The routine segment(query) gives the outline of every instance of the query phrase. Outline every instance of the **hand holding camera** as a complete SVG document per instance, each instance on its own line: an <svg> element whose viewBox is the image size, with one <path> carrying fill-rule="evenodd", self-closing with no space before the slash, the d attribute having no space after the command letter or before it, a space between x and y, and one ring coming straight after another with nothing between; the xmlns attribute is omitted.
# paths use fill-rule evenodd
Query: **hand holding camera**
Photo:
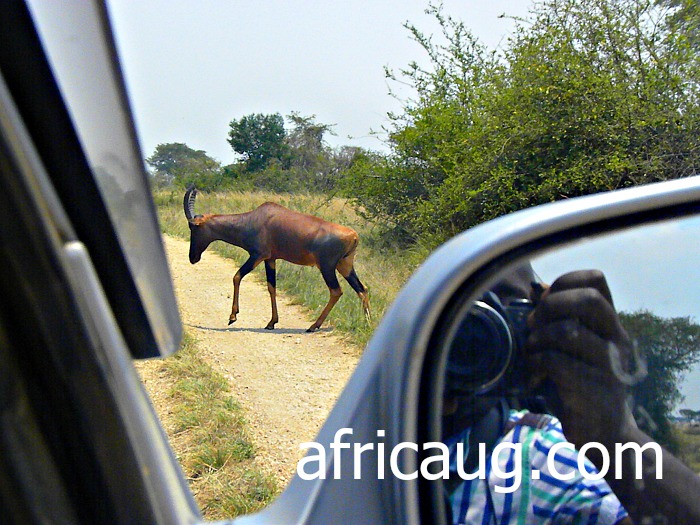
<svg viewBox="0 0 700 525"><path fill-rule="evenodd" d="M554 383L561 403L556 415L561 419L567 438L578 446L594 440L607 445L623 439L623 435L636 426L627 403L627 387L619 371L628 372L634 360L631 341L619 320L605 276L600 271L579 271L566 274L557 279L543 296L532 316L527 346L531 369L536 369Z"/></svg>
<svg viewBox="0 0 700 525"><path fill-rule="evenodd" d="M578 271L563 275L546 290L539 288L533 295L541 296L536 303L524 298L501 298L489 291L479 300L457 312L451 333L446 335L450 345L446 376L445 397L456 396L468 397L485 395L524 398L536 391L546 392L548 405L562 421L567 437L578 446L588 441L613 442L630 425L635 425L626 402L627 388L612 365L615 359L619 368L628 369L632 358L632 344L619 321L605 277L600 271Z"/></svg>

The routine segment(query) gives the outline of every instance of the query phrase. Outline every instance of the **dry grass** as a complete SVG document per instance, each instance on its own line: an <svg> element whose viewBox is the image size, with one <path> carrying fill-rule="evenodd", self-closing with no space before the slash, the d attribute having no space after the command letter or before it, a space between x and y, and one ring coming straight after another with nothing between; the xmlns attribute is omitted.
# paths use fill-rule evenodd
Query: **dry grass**
<svg viewBox="0 0 700 525"><path fill-rule="evenodd" d="M680 426L676 426L674 433L679 443L679 458L694 471L700 474L700 429Z"/></svg>
<svg viewBox="0 0 700 525"><path fill-rule="evenodd" d="M272 476L262 471L255 459L256 451L248 433L242 409L235 399L230 396L228 382L200 357L194 338L186 333L180 350L172 359L141 362L138 366L175 453L205 518L209 520L229 518L259 510L270 502L280 492Z"/></svg>

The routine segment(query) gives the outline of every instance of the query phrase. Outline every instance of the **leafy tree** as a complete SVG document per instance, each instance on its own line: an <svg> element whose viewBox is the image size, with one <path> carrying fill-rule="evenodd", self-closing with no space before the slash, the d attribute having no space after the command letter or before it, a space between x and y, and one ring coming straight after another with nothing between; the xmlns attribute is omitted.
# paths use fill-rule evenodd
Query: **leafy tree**
<svg viewBox="0 0 700 525"><path fill-rule="evenodd" d="M285 121L279 114L271 115L250 115L239 120L232 121L229 141L236 151L242 154L245 162L231 167L227 167L225 171L236 175L236 184L255 189L262 189L280 192L324 192L333 190L340 172L347 170L361 150L360 148L342 147L336 150L328 146L324 139L327 133L333 134L332 125L316 122L316 115L304 116L295 111L285 117L290 125L288 131L284 127ZM257 154L245 153L256 148ZM241 176L241 168L244 168L245 176Z"/></svg>
<svg viewBox="0 0 700 525"><path fill-rule="evenodd" d="M658 0L658 4L673 10L669 17L669 26L672 31L678 31L683 34L688 38L689 42L696 50L700 48L700 4L695 0Z"/></svg>
<svg viewBox="0 0 700 525"><path fill-rule="evenodd" d="M521 21L502 52L486 50L461 22L444 14L440 5L428 8L441 27L440 39L427 36L411 24L405 25L428 57L430 66L423 68L414 63L397 73L387 71L389 78L413 86L416 96L404 102L403 113L390 116L391 156L350 172L357 198L364 207L389 214L408 239L428 238L434 245L475 224L521 208L560 199L693 174L700 163L700 87L696 55L683 32L671 31L666 16L675 12L656 7L652 0L545 0L534 4L528 21Z"/></svg>
<svg viewBox="0 0 700 525"><path fill-rule="evenodd" d="M229 123L230 128L228 141L234 151L242 156L249 172L254 172L262 170L274 159L282 160L285 152L285 139L286 135L283 117L277 113L272 115L256 114L247 115L238 120L234 119Z"/></svg>
<svg viewBox="0 0 700 525"><path fill-rule="evenodd" d="M220 184L224 177L219 162L210 157L202 150L195 150L183 143L166 143L157 145L154 153L145 160L154 170L154 178L156 183L165 185L176 184L184 186L192 182L198 182L198 186L202 187Z"/></svg>
<svg viewBox="0 0 700 525"><path fill-rule="evenodd" d="M296 179L302 188L324 191L330 190L334 184L333 178L336 166L333 150L324 142L324 135L328 133L333 134L332 126L316 122L315 115L304 117L297 112L293 112L287 116L293 127L288 133L285 141L287 149L286 167L292 171L291 178Z"/></svg>
<svg viewBox="0 0 700 525"><path fill-rule="evenodd" d="M179 186L186 187L194 183L200 190L207 191L212 191L220 188L228 184L231 180L228 173L223 170L219 162L209 157L203 158L187 159L176 169L175 183Z"/></svg>
<svg viewBox="0 0 700 525"><path fill-rule="evenodd" d="M324 137L325 133L332 133L332 126L315 122L315 115L304 117L295 111L286 117L292 123L293 127L286 137L286 141L289 151L289 156L291 165L296 166L307 171L313 171L319 164L323 164L327 157L327 147L324 142Z"/></svg>
<svg viewBox="0 0 700 525"><path fill-rule="evenodd" d="M162 179L167 183L171 183L178 174L183 171L184 166L191 163L202 162L206 163L215 162L207 155L205 151L192 149L186 143L166 143L162 144L158 144L153 154L146 159L147 164L151 166L154 170L154 175Z"/></svg>
<svg viewBox="0 0 700 525"><path fill-rule="evenodd" d="M415 204L425 197L427 190L424 177L420 177L420 168L408 160L403 159L398 156L386 156L376 152L363 151L356 155L353 163L345 172L340 182L343 193L357 204L357 212L366 219L382 226L385 231L386 243L410 244L417 241L420 236L412 226L418 222Z"/></svg>
<svg viewBox="0 0 700 525"><path fill-rule="evenodd" d="M644 380L633 388L633 395L636 403L644 409L650 417L649 430L654 438L673 449L675 445L669 421L669 417L682 398L678 387L683 377L700 358L700 326L689 317L662 318L647 311L639 311L634 313L621 313L620 317L623 325L637 345L647 363L648 375Z"/></svg>
<svg viewBox="0 0 700 525"><path fill-rule="evenodd" d="M684 408L686 409L680 409L679 412L687 421L697 423L700 419L700 411Z"/></svg>

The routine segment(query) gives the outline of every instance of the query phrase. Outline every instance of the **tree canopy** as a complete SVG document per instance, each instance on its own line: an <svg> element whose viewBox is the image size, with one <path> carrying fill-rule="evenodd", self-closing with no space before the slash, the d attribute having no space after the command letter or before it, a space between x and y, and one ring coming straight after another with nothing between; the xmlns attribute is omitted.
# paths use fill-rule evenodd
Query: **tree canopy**
<svg viewBox="0 0 700 525"><path fill-rule="evenodd" d="M145 160L153 168L155 181L159 184L172 184L185 185L199 178L205 180L217 177L221 171L220 163L207 155L204 150L196 150L183 143L165 143L157 146L153 154Z"/></svg>
<svg viewBox="0 0 700 525"><path fill-rule="evenodd" d="M346 183L369 214L391 223L409 239L429 238L434 245L480 222L526 207L559 199L694 174L700 159L700 130L698 57L685 31L689 26L672 25L671 17L679 11L646 0L547 0L535 4L527 21L521 21L502 51L487 50L461 22L445 14L439 4L428 9L442 28L440 38L423 34L417 27L407 22L406 27L428 58L427 68L413 63L398 72L387 71L388 79L410 84L416 92L413 98L403 101L403 112L391 116L390 135L391 155L355 166Z"/></svg>
<svg viewBox="0 0 700 525"><path fill-rule="evenodd" d="M673 10L668 19L670 30L682 33L688 40L690 45L700 51L700 4L695 0L658 0L659 5Z"/></svg>
<svg viewBox="0 0 700 525"><path fill-rule="evenodd" d="M646 310L632 313L620 313L621 322L638 347L647 364L648 374L644 380L633 388L633 396L637 405L642 407L648 416L647 429L656 439L673 449L674 443L669 421L671 415L683 398L679 386L684 376L700 358L700 326L689 317L662 318Z"/></svg>
<svg viewBox="0 0 700 525"><path fill-rule="evenodd" d="M234 151L242 156L247 165L248 171L255 172L265 169L273 159L281 160L285 151L285 140L286 134L283 117L278 113L268 115L262 114L252 114L231 121L228 141Z"/></svg>
<svg viewBox="0 0 700 525"><path fill-rule="evenodd" d="M183 143L159 144L154 152L146 161L153 169L153 179L155 184L184 186L195 182L199 188L206 191L235 186L239 189L262 189L281 192L328 192L334 190L340 173L348 169L362 154L363 149L346 146L331 148L324 140L325 134L333 134L333 125L318 122L315 115L305 116L293 111L288 117L289 129L285 128L285 120L278 114L267 115L251 114L230 122L229 142L240 157L240 161L223 167L202 150L196 150Z"/></svg>

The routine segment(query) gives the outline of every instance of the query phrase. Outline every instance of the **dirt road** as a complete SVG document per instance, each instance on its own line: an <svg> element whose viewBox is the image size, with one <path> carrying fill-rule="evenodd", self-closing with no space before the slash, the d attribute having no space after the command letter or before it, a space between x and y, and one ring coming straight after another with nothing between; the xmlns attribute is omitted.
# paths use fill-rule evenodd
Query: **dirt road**
<svg viewBox="0 0 700 525"><path fill-rule="evenodd" d="M234 262L207 250L198 264L190 265L188 258L189 243L167 236L164 241L170 264L176 293L184 325L196 338L203 357L229 380L233 395L244 407L261 462L285 485L295 472L297 460L303 455L298 448L300 443L313 440L358 361L360 350L334 334L331 328L324 326L321 331L310 334L305 332L314 319L300 307L292 304L282 294L278 294L279 322L275 331L264 330L272 312L263 273L258 269L246 277L241 286L240 313L235 324L227 326L232 300L232 278L237 268Z"/></svg>

